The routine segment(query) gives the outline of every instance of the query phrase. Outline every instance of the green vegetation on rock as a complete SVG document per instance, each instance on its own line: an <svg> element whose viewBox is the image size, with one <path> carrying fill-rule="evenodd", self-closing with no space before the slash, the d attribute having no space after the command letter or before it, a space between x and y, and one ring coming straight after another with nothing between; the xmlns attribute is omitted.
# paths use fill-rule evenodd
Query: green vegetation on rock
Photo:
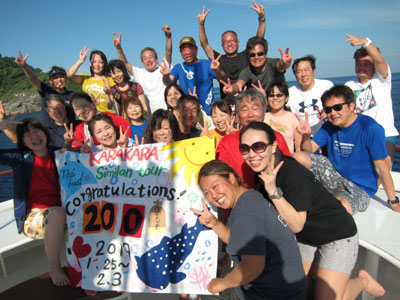
<svg viewBox="0 0 400 300"><path fill-rule="evenodd" d="M7 112L11 114L18 112L23 113L31 112L40 110L40 97L38 93L26 77L23 71L14 61L15 57L0 57L0 99L4 102ZM29 66L32 70L39 80L49 84L49 80L47 72L43 72L40 68L34 68ZM81 87L69 81L67 83L67 89L77 91L81 91Z"/></svg>

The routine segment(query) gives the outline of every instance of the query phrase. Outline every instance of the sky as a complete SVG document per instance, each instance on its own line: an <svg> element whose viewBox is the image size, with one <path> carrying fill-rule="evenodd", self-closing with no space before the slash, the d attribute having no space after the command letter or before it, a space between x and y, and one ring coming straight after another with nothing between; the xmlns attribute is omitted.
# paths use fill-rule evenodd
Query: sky
<svg viewBox="0 0 400 300"><path fill-rule="evenodd" d="M92 0L69 0L65 1L43 0L0 0L0 55L14 57L18 55L18 48L24 55L30 53L27 63L48 72L53 64L68 69L78 59L80 49L85 46L103 51L109 60L117 58L117 54L112 42L114 33L122 32L122 46L128 59L133 65L141 67L140 50L149 45L157 50L159 58L163 56L165 49L165 37L160 28L167 23L172 27L173 49L173 65L182 61L179 51L179 39L187 35L194 36L199 46L198 58L207 58L199 43L197 14L201 12L203 4L210 12L205 23L209 44L215 49L221 52L221 34L227 29L236 31L241 42L239 50L244 50L248 38L255 35L258 26L257 13L250 8L252 1L244 0L209 0L205 1L187 0L155 0L151 1L123 0L116 1ZM268 57L281 57L278 48L286 49L288 45L295 59L312 53L317 59L316 77L324 78L354 75L354 66L353 53L357 49L345 41L345 34L370 38L375 45L379 47L384 57L390 65L392 72L400 72L400 0L343 0L329 1L307 0L278 0L260 1L256 2L265 6L267 28L265 37L269 43ZM89 73L88 59L79 69L78 73ZM288 70L286 77L289 81L294 79L292 71Z"/></svg>

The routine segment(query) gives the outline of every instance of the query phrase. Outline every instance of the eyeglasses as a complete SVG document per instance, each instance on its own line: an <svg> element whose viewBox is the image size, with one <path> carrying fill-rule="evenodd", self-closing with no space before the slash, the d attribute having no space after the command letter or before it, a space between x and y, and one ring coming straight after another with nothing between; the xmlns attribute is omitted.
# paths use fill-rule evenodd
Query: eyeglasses
<svg viewBox="0 0 400 300"><path fill-rule="evenodd" d="M240 144L239 146L239 150L242 155L245 155L249 153L251 148L255 153L259 154L264 152L269 144L259 141L254 143L250 146L246 144Z"/></svg>
<svg viewBox="0 0 400 300"><path fill-rule="evenodd" d="M237 40L227 40L222 42L224 43L222 44L236 43L239 41Z"/></svg>
<svg viewBox="0 0 400 300"><path fill-rule="evenodd" d="M64 105L58 105L56 106L49 106L47 107L48 111L53 112L57 110L62 110L64 107Z"/></svg>
<svg viewBox="0 0 400 300"><path fill-rule="evenodd" d="M275 97L280 98L284 96L285 96L285 95L281 93L277 93L277 94L272 93L267 96L272 98Z"/></svg>
<svg viewBox="0 0 400 300"><path fill-rule="evenodd" d="M257 52L255 53L249 53L249 57L252 58L256 56L262 57L261 56L265 55L265 52Z"/></svg>
<svg viewBox="0 0 400 300"><path fill-rule="evenodd" d="M341 104L336 104L332 106L325 106L323 109L326 114L327 114L331 113L332 109L336 111L341 111L343 107L343 105L347 105L350 103L339 103Z"/></svg>

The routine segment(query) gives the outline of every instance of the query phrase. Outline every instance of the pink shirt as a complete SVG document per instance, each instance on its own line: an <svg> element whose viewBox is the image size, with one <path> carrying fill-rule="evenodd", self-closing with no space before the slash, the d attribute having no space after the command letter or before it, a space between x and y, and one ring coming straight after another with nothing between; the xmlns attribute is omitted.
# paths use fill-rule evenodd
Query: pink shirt
<svg viewBox="0 0 400 300"><path fill-rule="evenodd" d="M294 139L296 128L299 124L299 123L294 114L288 111L284 111L284 113L279 115L274 115L270 112L265 113L264 122L270 126L276 131L282 134L292 155L295 151Z"/></svg>

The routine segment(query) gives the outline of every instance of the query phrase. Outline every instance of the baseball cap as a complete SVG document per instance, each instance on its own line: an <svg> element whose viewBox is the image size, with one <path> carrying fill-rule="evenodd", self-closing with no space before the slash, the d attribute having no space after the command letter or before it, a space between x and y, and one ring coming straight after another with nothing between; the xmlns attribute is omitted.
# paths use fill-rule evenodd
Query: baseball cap
<svg viewBox="0 0 400 300"><path fill-rule="evenodd" d="M65 69L64 69L60 67L53 66L49 72L48 73L49 78L51 79L54 75L59 74L64 75L62 76L66 76L66 73Z"/></svg>
<svg viewBox="0 0 400 300"><path fill-rule="evenodd" d="M179 45L180 49L184 44L189 44L195 47L197 47L195 40L191 37L190 36L186 36L184 37L180 40Z"/></svg>

